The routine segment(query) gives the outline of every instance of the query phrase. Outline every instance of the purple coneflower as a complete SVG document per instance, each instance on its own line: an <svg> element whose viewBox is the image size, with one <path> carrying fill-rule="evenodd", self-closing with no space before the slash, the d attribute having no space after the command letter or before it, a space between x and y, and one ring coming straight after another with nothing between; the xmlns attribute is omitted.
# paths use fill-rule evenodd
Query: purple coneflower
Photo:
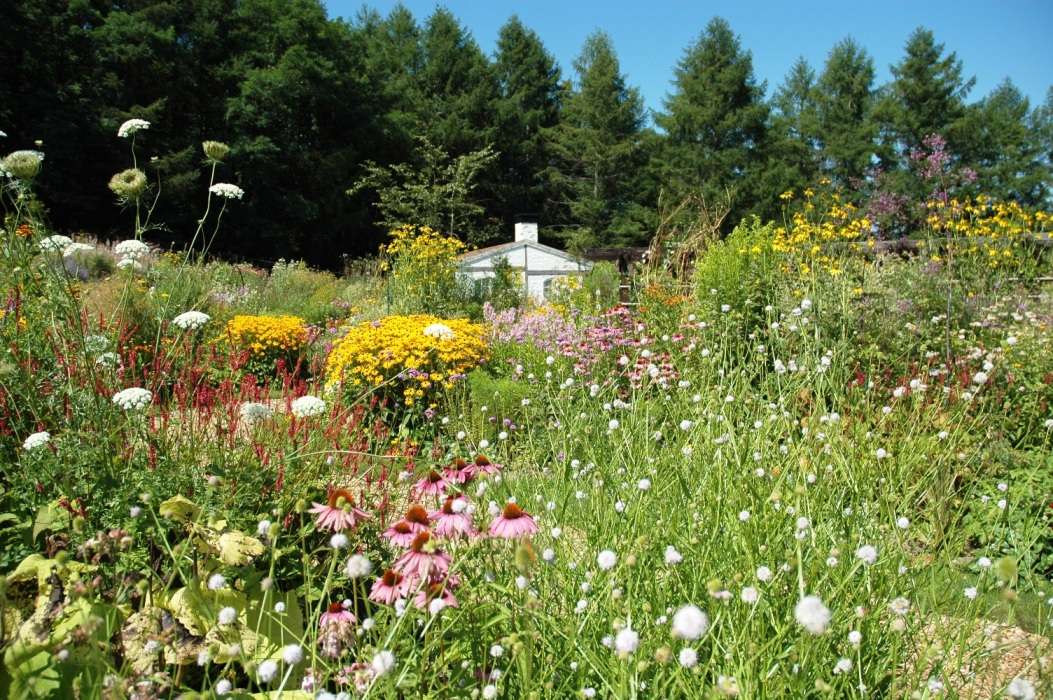
<svg viewBox="0 0 1053 700"><path fill-rule="evenodd" d="M409 592L411 582L398 572L388 569L383 575L374 582L369 595L369 599L377 603L388 605L393 605L397 600L405 598Z"/></svg>
<svg viewBox="0 0 1053 700"><path fill-rule="evenodd" d="M422 579L426 580L433 575L442 575L448 571L451 559L448 554L436 549L431 540L431 534L428 530L417 534L411 544L410 549L395 562L393 569L408 578L417 580Z"/></svg>
<svg viewBox="0 0 1053 700"><path fill-rule="evenodd" d="M453 576L448 578L436 578L431 580L427 586L421 588L414 600L415 606L420 609L429 608L431 602L436 599L441 599L444 607L458 607L458 602L452 591L456 584L456 580Z"/></svg>
<svg viewBox="0 0 1053 700"><path fill-rule="evenodd" d="M346 529L351 529L360 521L369 519L369 515L364 511L354 506L354 501L352 493L345 489L330 489L327 503L323 504L315 502L309 512L316 515L316 526L321 529L326 529L336 532Z"/></svg>
<svg viewBox="0 0 1053 700"><path fill-rule="evenodd" d="M495 474L500 469L499 465L494 464L484 455L480 454L475 459L473 464L469 468L474 476Z"/></svg>
<svg viewBox="0 0 1053 700"><path fill-rule="evenodd" d="M473 524L471 516L464 512L466 501L462 498L448 497L441 508L429 514L434 523L434 532L441 537L450 538L461 536L470 538L479 535Z"/></svg>
<svg viewBox="0 0 1053 700"><path fill-rule="evenodd" d="M537 525L531 516L520 508L517 504L509 502L505 507L501 515L494 520L489 529L490 535L502 538L513 539L531 535L538 531Z"/></svg>
<svg viewBox="0 0 1053 700"><path fill-rule="evenodd" d="M336 658L340 656L344 648L353 641L353 630L356 620L355 616L343 607L342 603L336 602L330 605L326 612L321 615L319 624L320 628L318 642L324 655L331 658Z"/></svg>
<svg viewBox="0 0 1053 700"><path fill-rule="evenodd" d="M417 494L421 496L431 495L437 497L441 496L445 492L447 485L446 481L442 475L435 470L431 470L427 475L422 478L415 484L414 489Z"/></svg>
<svg viewBox="0 0 1053 700"><path fill-rule="evenodd" d="M457 457L452 464L444 470L443 478L449 483L464 484L472 479L474 475L473 465L468 464L464 459Z"/></svg>

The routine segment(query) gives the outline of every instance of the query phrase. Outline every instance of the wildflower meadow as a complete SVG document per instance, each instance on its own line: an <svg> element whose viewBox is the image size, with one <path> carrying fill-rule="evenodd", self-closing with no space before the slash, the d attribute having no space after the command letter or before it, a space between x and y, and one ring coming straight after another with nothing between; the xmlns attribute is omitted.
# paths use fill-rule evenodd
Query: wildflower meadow
<svg viewBox="0 0 1053 700"><path fill-rule="evenodd" d="M126 239L112 244L52 231L36 186L47 152L17 150L3 158L3 245L0 257L0 695L15 698L1041 698L1053 694L1053 530L1053 305L1047 211L947 188L952 164L920 153L932 196L912 203L925 225L898 248L873 234L873 212L826 179L784 195L779 219L743 218L727 236L695 236L690 222L653 244L622 298L604 266L556 286L547 302L469 289L456 271L461 241L413 223L395 229L382 262L338 276L285 260L267 269L216 260L210 246L224 235L223 216L253 194L230 182L226 145L207 140L197 153L208 180L190 245L166 250L153 242L158 186L140 170L135 136L167 125L131 118L112 135L132 166L109 181L127 221Z"/></svg>

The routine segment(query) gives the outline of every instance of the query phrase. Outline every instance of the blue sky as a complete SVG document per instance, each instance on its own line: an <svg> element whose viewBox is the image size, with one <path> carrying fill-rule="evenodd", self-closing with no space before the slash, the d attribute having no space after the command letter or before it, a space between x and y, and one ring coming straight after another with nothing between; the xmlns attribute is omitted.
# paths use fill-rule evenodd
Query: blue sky
<svg viewBox="0 0 1053 700"><path fill-rule="evenodd" d="M978 99L1009 76L1034 104L1043 101L1053 80L1053 0L911 0L885 0L881 2L827 0L786 2L675 0L648 0L644 2L621 2L614 0L527 0L523 2L404 0L403 4L422 22L439 4L450 9L471 32L486 54L492 55L500 26L513 14L538 33L567 76L587 34L599 28L611 34L623 68L631 84L639 88L649 109L661 109L677 60L715 14L726 18L752 55L757 78L768 82L769 95L780 82L795 59L803 55L818 71L831 47L839 40L849 35L863 45L875 59L878 85L889 79L889 65L900 60L908 34L920 24L933 30L937 39L962 58L966 75L975 76L976 85L969 99ZM353 17L364 4L359 0L324 0L331 16ZM397 4L395 0L373 0L365 4L385 14Z"/></svg>

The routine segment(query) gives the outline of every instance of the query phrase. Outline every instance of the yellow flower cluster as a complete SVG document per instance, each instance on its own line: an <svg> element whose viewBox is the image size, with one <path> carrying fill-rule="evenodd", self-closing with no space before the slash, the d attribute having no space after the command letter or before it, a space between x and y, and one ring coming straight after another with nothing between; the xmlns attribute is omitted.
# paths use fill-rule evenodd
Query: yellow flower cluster
<svg viewBox="0 0 1053 700"><path fill-rule="evenodd" d="M266 316L236 315L226 323L226 336L229 343L236 348L250 351L255 358L274 358L299 352L307 344L308 332L303 318L292 316Z"/></svg>
<svg viewBox="0 0 1053 700"><path fill-rule="evenodd" d="M378 386L390 381L401 393L402 400L408 406L420 401L433 390L440 387L449 388L462 376L489 357L484 326L462 319L445 320L431 315L388 316L379 321L361 323L352 327L345 337L335 344L325 363L326 387L344 386L361 389Z"/></svg>
<svg viewBox="0 0 1053 700"><path fill-rule="evenodd" d="M22 316L18 316L17 319L13 325L18 331L23 331L27 329L28 325L26 318ZM4 320L7 315L7 311L0 308L0 324L3 324Z"/></svg>
<svg viewBox="0 0 1053 700"><path fill-rule="evenodd" d="M1020 245L1033 234L1044 232L1051 219L1049 214L1041 211L1029 212L1015 202L995 201L984 195L979 195L974 198L953 198L946 201L935 200L927 203L928 214L926 220L933 235L949 237L955 244L953 254L983 261L986 266L992 268L1013 266L1017 262Z"/></svg>
<svg viewBox="0 0 1053 700"><path fill-rule="evenodd" d="M405 255L423 262L451 259L466 249L465 244L457 238L444 235L426 226L405 225L389 232L391 242L382 247L382 253L392 257Z"/></svg>
<svg viewBox="0 0 1053 700"><path fill-rule="evenodd" d="M813 195L812 190L806 190L804 207L793 213L788 224L776 228L772 248L778 252L818 254L823 244L834 241L855 241L866 237L871 231L872 222L851 203L843 202L837 193L830 194L827 205L818 210L812 199ZM814 215L819 210L819 216Z"/></svg>

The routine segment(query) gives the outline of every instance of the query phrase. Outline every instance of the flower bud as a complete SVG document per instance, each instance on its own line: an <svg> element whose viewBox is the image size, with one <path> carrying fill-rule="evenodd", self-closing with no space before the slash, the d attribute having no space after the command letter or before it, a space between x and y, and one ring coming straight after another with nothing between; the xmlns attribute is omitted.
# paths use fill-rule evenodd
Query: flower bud
<svg viewBox="0 0 1053 700"><path fill-rule="evenodd" d="M132 168L123 171L114 175L109 182L109 187L121 200L138 200L147 188L147 179L144 172L136 168Z"/></svg>
<svg viewBox="0 0 1053 700"><path fill-rule="evenodd" d="M217 141L207 140L202 143L202 147L205 155L208 160L218 162L222 162L229 153L230 148L227 144Z"/></svg>
<svg viewBox="0 0 1053 700"><path fill-rule="evenodd" d="M9 173L14 177L23 180L31 180L39 173L44 157L41 152L29 150L20 150L11 153L0 162L0 169Z"/></svg>

